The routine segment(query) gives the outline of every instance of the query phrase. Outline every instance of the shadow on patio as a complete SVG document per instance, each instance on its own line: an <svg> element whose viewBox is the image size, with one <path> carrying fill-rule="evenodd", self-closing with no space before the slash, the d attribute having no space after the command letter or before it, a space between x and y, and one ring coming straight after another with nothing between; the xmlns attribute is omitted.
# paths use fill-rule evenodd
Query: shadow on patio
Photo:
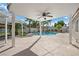
<svg viewBox="0 0 79 59"><path fill-rule="evenodd" d="M30 49L39 41L41 37L39 37L30 47L18 53L13 55L14 56L39 56L37 54L33 53Z"/></svg>

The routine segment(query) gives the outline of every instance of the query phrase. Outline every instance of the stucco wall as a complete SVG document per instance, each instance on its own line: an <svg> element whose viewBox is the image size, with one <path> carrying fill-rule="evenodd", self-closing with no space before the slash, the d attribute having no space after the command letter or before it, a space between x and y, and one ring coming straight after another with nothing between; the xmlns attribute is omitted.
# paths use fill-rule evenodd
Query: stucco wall
<svg viewBox="0 0 79 59"><path fill-rule="evenodd" d="M79 39L79 14L77 15L78 17L76 17L72 24L73 28L72 26L72 35L75 39ZM76 29L76 23L78 19L78 32L76 31L77 27Z"/></svg>

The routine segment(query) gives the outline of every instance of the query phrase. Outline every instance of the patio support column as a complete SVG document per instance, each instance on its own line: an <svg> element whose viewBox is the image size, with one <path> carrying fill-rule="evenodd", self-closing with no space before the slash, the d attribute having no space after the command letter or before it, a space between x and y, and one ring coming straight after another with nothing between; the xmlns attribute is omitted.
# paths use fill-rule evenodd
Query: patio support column
<svg viewBox="0 0 79 59"><path fill-rule="evenodd" d="M69 43L72 44L72 17L69 21Z"/></svg>
<svg viewBox="0 0 79 59"><path fill-rule="evenodd" d="M21 23L22 31L22 38L23 36L23 23Z"/></svg>
<svg viewBox="0 0 79 59"><path fill-rule="evenodd" d="M41 21L39 21L40 27L40 38L42 33L41 26Z"/></svg>
<svg viewBox="0 0 79 59"><path fill-rule="evenodd" d="M5 43L7 43L7 35L8 37L7 32L7 19L9 18L6 18L5 21Z"/></svg>
<svg viewBox="0 0 79 59"><path fill-rule="evenodd" d="M16 46L15 45L15 16L13 12L12 14L12 47Z"/></svg>

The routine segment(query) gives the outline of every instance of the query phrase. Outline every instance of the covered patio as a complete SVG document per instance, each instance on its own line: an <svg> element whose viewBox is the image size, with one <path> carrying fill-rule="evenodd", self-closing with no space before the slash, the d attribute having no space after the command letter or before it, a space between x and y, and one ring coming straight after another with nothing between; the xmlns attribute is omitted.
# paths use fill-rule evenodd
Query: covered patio
<svg viewBox="0 0 79 59"><path fill-rule="evenodd" d="M9 9L10 13L8 14L11 14L7 16L8 18L12 20L12 41L8 41L11 42L11 45L13 48L9 50L3 52L3 50L0 54L1 55L6 55L23 56L27 55L25 56L29 55L28 56L34 55L35 57L36 55L40 56L44 56L49 55L49 56L56 55L79 55L78 51L79 53L78 49L71 45L72 43L72 37L73 39L72 30L72 21L73 17L72 17L77 9L78 9L79 5L79 4L75 3L67 4L68 3L64 4L55 4L57 3L53 4L52 3L48 4L50 3L40 4L41 3L35 4L30 3L28 4L21 4L14 3L10 5ZM42 25L41 25L43 21L49 20L53 17L39 18L39 14L40 16L42 12L45 12L43 11L48 11L52 13L50 14L54 17L52 18L56 18L62 16L66 16L70 17L69 22L69 33L60 33L56 35L52 36L43 36L42 33ZM16 21L16 17L14 17L18 15L23 16L34 20L35 21L39 21L40 27L40 34L39 36L35 36L35 35L31 37L23 37L21 38L15 37L15 24L16 22L20 22L22 24L21 28L22 26L22 37L23 35L23 23L20 21ZM6 19L5 24L5 41L7 44L7 24L8 20L6 17L5 21ZM74 54L73 52L74 50Z"/></svg>
<svg viewBox="0 0 79 59"><path fill-rule="evenodd" d="M13 34L15 35L15 31L14 31L14 28L15 28L15 23L20 23L21 24L21 31L22 33L21 34L23 36L23 23L24 23L22 20L18 20L17 18L15 20L14 25L12 20L12 13L11 12L7 12L7 15L1 11L0 11L0 27L3 28L4 31L4 33L2 33L3 35L1 35L0 40L1 40L0 45L7 45L8 44L8 39L11 39L12 40L12 42L10 42L12 47L14 46L12 43L13 42L13 38L12 37L13 37ZM10 38L8 38L10 36ZM9 29L10 26L10 29ZM14 26L14 28L13 27ZM2 37L2 39L1 38ZM13 29L13 30L12 29ZM14 31L14 32L13 31ZM10 33L9 32L10 32ZM13 32L13 33L12 33Z"/></svg>
<svg viewBox="0 0 79 59"><path fill-rule="evenodd" d="M40 24L40 36L41 36L41 32L43 31L41 30L41 23L42 21L45 21L45 19L43 18L38 19L39 15L41 15L42 12L44 12L44 11L50 11L52 16L53 15L53 18L60 17L60 16L69 16L70 18L69 20L70 20L69 26L71 26L71 21L73 21L71 19L76 10L75 12L79 6L78 6L79 4L74 4L72 3L72 4L63 4L61 3L61 4L53 4L51 3L51 4L49 4L47 3L47 4L16 4L17 3L13 4L10 6L10 11L13 11L15 13L15 15L22 15L35 20L39 21L39 24ZM52 19L50 17L46 18L46 20ZM71 34L69 35L70 37L69 36L70 39L69 42L71 41ZM71 27L70 30L71 30ZM69 11L69 10L71 10ZM70 12L71 11L71 12Z"/></svg>

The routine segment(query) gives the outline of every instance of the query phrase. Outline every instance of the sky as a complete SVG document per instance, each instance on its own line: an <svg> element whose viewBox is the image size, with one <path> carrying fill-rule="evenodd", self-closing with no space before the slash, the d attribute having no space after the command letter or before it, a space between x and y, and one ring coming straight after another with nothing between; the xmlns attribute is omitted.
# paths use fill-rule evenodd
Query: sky
<svg viewBox="0 0 79 59"><path fill-rule="evenodd" d="M55 24L53 23L56 23L61 20L63 20L65 23L66 24L68 25L69 21L69 17L67 16L63 16L56 18L52 18L51 21L52 19L50 27L51 26ZM0 3L0 10L5 13L7 13L8 9L7 8L7 3ZM24 23L24 19L25 20L27 19L23 16L16 16L16 19L19 20L23 21ZM27 21L27 23L28 23L28 22Z"/></svg>
<svg viewBox="0 0 79 59"><path fill-rule="evenodd" d="M54 24L55 23L56 23L61 20L63 20L65 24L67 24L68 26L69 21L69 17L67 16L60 16L62 17L54 18L50 19L53 20L51 22L53 26Z"/></svg>
<svg viewBox="0 0 79 59"><path fill-rule="evenodd" d="M7 8L7 4L5 3L0 3L0 11L2 11L6 16L8 12Z"/></svg>

